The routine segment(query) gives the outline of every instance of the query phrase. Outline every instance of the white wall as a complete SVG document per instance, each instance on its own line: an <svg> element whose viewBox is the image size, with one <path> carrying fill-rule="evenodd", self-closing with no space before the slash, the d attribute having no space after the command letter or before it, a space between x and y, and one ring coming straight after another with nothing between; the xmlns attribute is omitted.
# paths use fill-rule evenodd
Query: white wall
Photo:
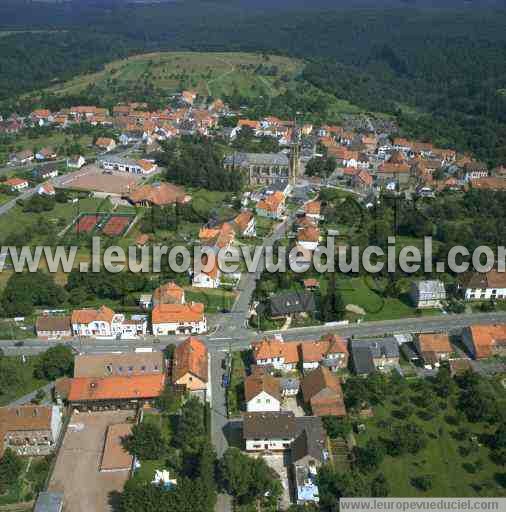
<svg viewBox="0 0 506 512"><path fill-rule="evenodd" d="M247 412L280 412L280 402L274 397L263 391L255 397L250 400L247 404Z"/></svg>
<svg viewBox="0 0 506 512"><path fill-rule="evenodd" d="M254 440L246 439L246 451L261 451L268 450L277 451L286 450L290 448L293 438L288 439L264 439Z"/></svg>

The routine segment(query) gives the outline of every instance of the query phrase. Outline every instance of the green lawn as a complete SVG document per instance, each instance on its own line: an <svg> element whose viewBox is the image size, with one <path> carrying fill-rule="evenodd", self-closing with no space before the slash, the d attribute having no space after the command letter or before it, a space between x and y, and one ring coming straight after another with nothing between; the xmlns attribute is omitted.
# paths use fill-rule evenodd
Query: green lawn
<svg viewBox="0 0 506 512"><path fill-rule="evenodd" d="M246 375L245 363L245 359L248 355L248 351L237 352L232 352L232 367L230 384L227 390L227 400L228 412L230 417L239 416L242 410L244 410L244 379Z"/></svg>
<svg viewBox="0 0 506 512"><path fill-rule="evenodd" d="M16 378L3 379L3 384L0 390L0 407L8 404L14 400L27 394L47 384L48 380L38 379L34 377L33 372L39 358L39 356L31 356L26 358L26 362L24 364L20 356L5 356L3 361L0 365L0 370L8 376L11 372Z"/></svg>
<svg viewBox="0 0 506 512"><path fill-rule="evenodd" d="M3 238L13 232L32 226L36 226L39 221L43 220L55 225L62 229L66 226L80 213L94 213L98 211L107 212L111 210L112 206L108 199L83 198L79 200L79 203L61 203L55 202L55 206L53 210L41 214L29 212L24 212L21 206L17 205L7 213L0 217L0 232ZM34 239L37 239L36 230L34 230Z"/></svg>
<svg viewBox="0 0 506 512"><path fill-rule="evenodd" d="M193 301L205 304L207 313L219 312L224 309L231 309L235 299L235 294L232 292L220 289L208 289L191 287L189 288L185 288L185 297L187 302Z"/></svg>
<svg viewBox="0 0 506 512"><path fill-rule="evenodd" d="M491 461L488 448L474 441L458 441L450 434L460 427L468 427L472 433L478 436L488 431L486 425L469 423L463 418L457 427L449 425L443 417L455 414L455 410L449 407L428 421L424 421L414 414L406 421L417 424L422 427L429 437L428 445L416 455L407 454L397 457L386 456L379 469L386 477L391 489L390 495L398 497L422 496L445 497L459 496L460 497L481 495L486 496L506 496L506 490L497 483L495 476L505 470ZM361 421L366 425L366 432L356 435L359 445L364 445L367 439L381 437L386 431L377 424L382 420L392 423L391 411L396 407L388 400L385 404L374 408L375 418ZM414 487L410 482L411 478L426 474L433 475L433 486L429 491L424 492ZM483 466L475 474L464 469L463 463L474 463L479 460ZM459 451L459 445L471 448L472 452L464 457ZM477 484L480 488L472 488Z"/></svg>
<svg viewBox="0 0 506 512"><path fill-rule="evenodd" d="M29 457L22 458L23 468L20 478L8 489L6 493L0 495L0 506L19 504L31 501L36 498L38 492L42 491L49 469L50 457ZM32 510L29 506L25 509Z"/></svg>
<svg viewBox="0 0 506 512"><path fill-rule="evenodd" d="M141 467L136 470L133 478L149 482L153 480L156 470L166 469L166 463L165 459L158 459L156 460L140 460ZM161 428L164 438L169 442L172 434L168 419L160 414L156 413L145 413L143 417L143 423L155 424Z"/></svg>

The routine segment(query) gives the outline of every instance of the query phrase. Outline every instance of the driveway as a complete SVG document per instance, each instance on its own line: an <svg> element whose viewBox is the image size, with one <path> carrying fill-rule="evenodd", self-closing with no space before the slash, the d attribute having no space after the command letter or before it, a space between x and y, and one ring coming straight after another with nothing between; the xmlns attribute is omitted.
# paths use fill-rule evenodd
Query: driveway
<svg viewBox="0 0 506 512"><path fill-rule="evenodd" d="M262 457L269 467L275 471L279 476L283 489L281 500L279 505L281 510L285 510L289 508L291 503L290 483L289 474L290 456L288 452L280 454L260 454L259 457Z"/></svg>
<svg viewBox="0 0 506 512"><path fill-rule="evenodd" d="M300 417L305 416L304 410L301 405L298 404L296 397L287 397L282 400L281 407L282 411L292 412L296 417Z"/></svg>

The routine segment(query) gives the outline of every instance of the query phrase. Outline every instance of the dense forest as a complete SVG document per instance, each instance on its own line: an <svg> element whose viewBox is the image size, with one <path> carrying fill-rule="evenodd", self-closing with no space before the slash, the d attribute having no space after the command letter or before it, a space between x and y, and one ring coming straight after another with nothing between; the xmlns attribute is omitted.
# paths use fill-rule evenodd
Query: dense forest
<svg viewBox="0 0 506 512"><path fill-rule="evenodd" d="M369 110L385 112L396 116L406 134L434 140L437 144L471 150L491 164L506 161L506 10L495 7L478 8L472 3L460 8L419 8L419 2L391 3L395 7L357 8L334 7L324 2L304 9L299 5L288 8L283 2L266 6L196 0L180 3L138 5L110 2L107 9L90 2L76 2L68 4L26 4L22 18L18 13L23 2L8 0L0 5L0 29L43 31L4 34L0 39L0 99L11 98L21 92L38 89L77 73L99 69L105 62L128 54L155 49L223 50L263 51L300 57L310 61L300 78L317 87Z"/></svg>

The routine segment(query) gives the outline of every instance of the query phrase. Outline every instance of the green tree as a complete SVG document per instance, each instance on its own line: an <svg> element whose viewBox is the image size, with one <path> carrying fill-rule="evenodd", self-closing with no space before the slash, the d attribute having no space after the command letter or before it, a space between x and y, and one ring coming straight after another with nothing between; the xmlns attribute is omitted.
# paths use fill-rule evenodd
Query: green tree
<svg viewBox="0 0 506 512"><path fill-rule="evenodd" d="M141 423L134 426L131 434L125 437L122 441L124 448L131 454L142 460L154 460L162 458L166 452L166 446L160 427L153 423Z"/></svg>
<svg viewBox="0 0 506 512"><path fill-rule="evenodd" d="M71 376L73 372L74 362L74 355L71 347L60 344L50 348L42 354L34 370L34 373L37 378L50 380L54 380L63 376Z"/></svg>
<svg viewBox="0 0 506 512"><path fill-rule="evenodd" d="M371 482L371 497L387 497L390 492L390 487L383 473L379 473Z"/></svg>
<svg viewBox="0 0 506 512"><path fill-rule="evenodd" d="M0 489L5 490L9 486L15 483L18 479L20 477L23 466L22 460L14 451L9 448L6 448L2 457L0 460Z"/></svg>
<svg viewBox="0 0 506 512"><path fill-rule="evenodd" d="M177 429L177 433L176 442L183 452L189 454L198 454L206 436L204 417L204 407L200 400L195 397L191 397L183 406Z"/></svg>
<svg viewBox="0 0 506 512"><path fill-rule="evenodd" d="M368 472L377 469L383 460L385 455L385 449L382 443L378 440L370 439L364 447L355 447L355 453L357 466L361 471Z"/></svg>

